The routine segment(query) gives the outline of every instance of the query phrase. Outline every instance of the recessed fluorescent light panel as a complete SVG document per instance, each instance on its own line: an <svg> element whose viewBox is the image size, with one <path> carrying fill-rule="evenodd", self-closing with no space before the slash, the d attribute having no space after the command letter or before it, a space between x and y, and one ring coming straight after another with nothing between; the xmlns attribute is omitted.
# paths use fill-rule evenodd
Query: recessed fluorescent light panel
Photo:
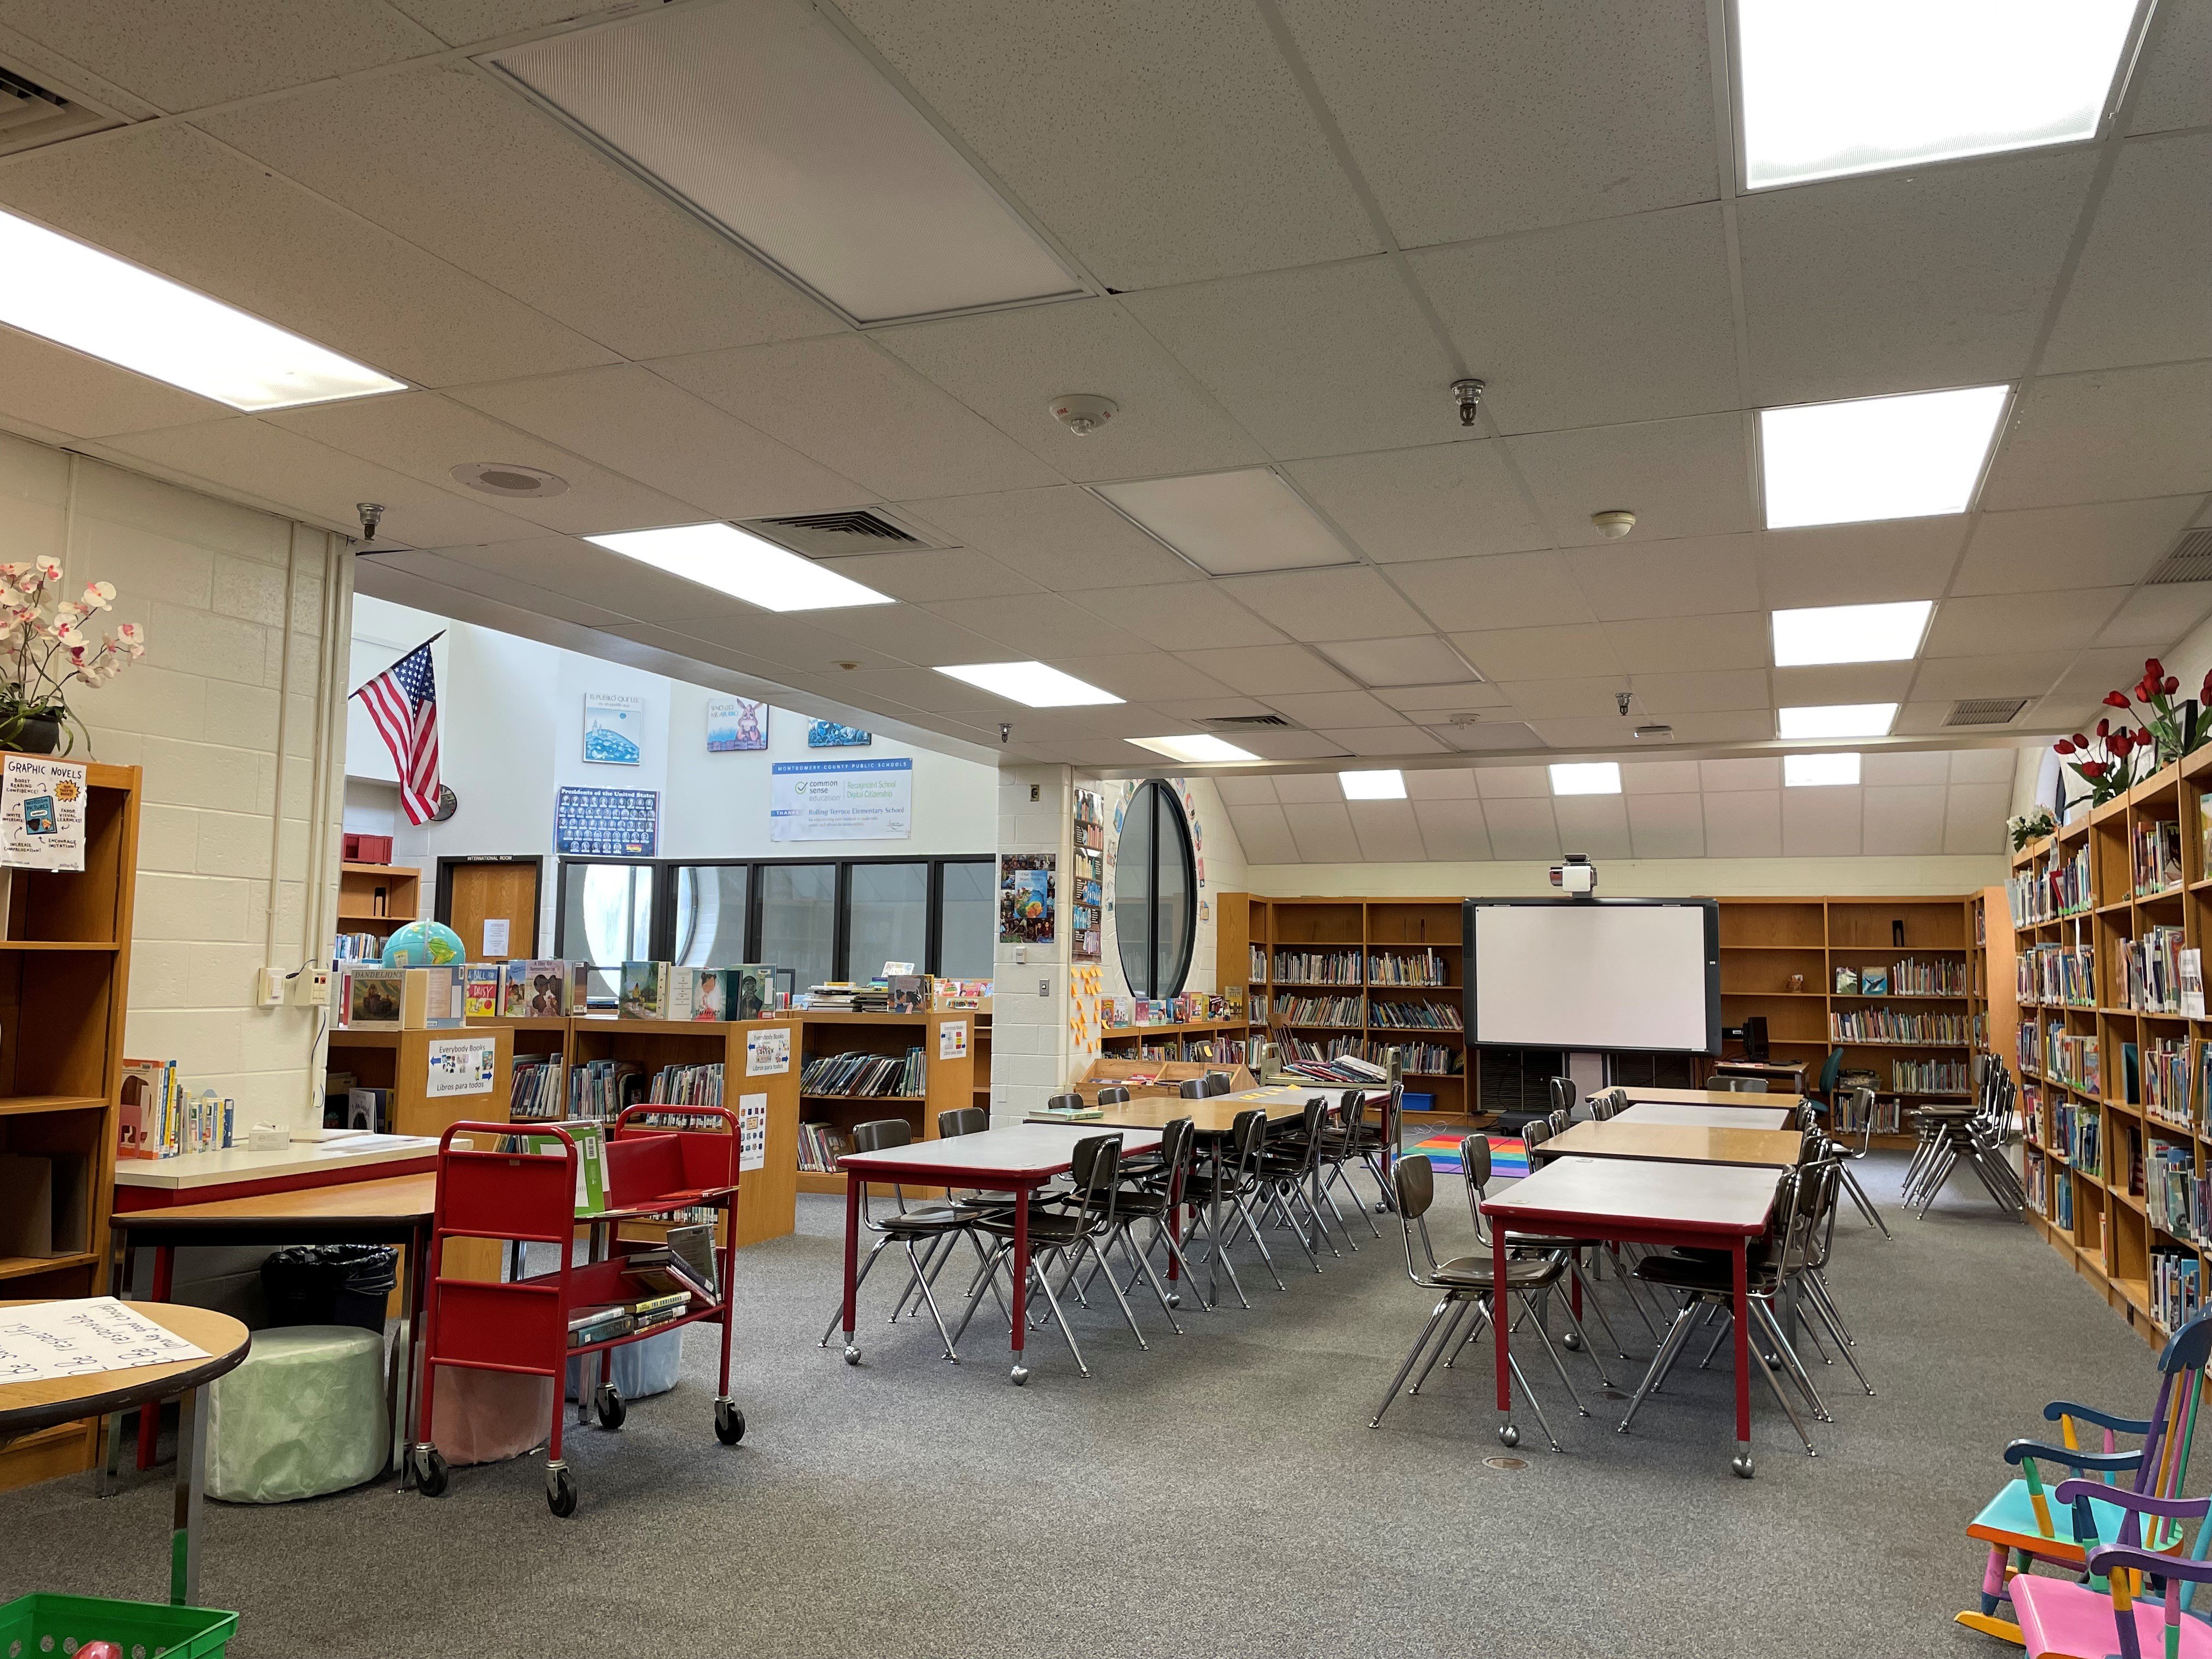
<svg viewBox="0 0 2212 1659"><path fill-rule="evenodd" d="M1791 754L1784 757L1784 781L1787 787L1854 786L1861 781L1861 756L1856 752L1810 754Z"/></svg>
<svg viewBox="0 0 2212 1659"><path fill-rule="evenodd" d="M558 35L495 54L488 59L659 186L860 324L1078 295L1081 283L947 142L816 8L788 0L727 0L727 3L654 13L631 23Z"/></svg>
<svg viewBox="0 0 2212 1659"><path fill-rule="evenodd" d="M616 553L773 611L784 612L891 604L893 599L818 564L725 523L715 522L585 537L586 540Z"/></svg>
<svg viewBox="0 0 2212 1659"><path fill-rule="evenodd" d="M0 323L250 413L404 390L404 384L295 335L149 270L10 214L0 217Z"/></svg>
<svg viewBox="0 0 2212 1659"><path fill-rule="evenodd" d="M1752 190L2092 138L2097 132L2130 40L2135 0L1736 0L1736 36L1747 184Z"/></svg>
<svg viewBox="0 0 2212 1659"><path fill-rule="evenodd" d="M1097 493L1140 526L1213 575L1221 575L1349 563L1354 556L1278 475L1265 467L1227 472L1096 486Z"/></svg>
<svg viewBox="0 0 2212 1659"><path fill-rule="evenodd" d="M2010 388L2001 385L1760 410L1759 432L1766 526L1774 529L1953 514L1967 510Z"/></svg>
<svg viewBox="0 0 2212 1659"><path fill-rule="evenodd" d="M1176 761L1194 763L1255 761L1260 757L1207 733L1189 735L1126 739L1133 744Z"/></svg>
<svg viewBox="0 0 2212 1659"><path fill-rule="evenodd" d="M1778 710L1778 732L1784 739L1833 739L1887 735L1899 705L1892 703L1786 707Z"/></svg>
<svg viewBox="0 0 2212 1659"><path fill-rule="evenodd" d="M1553 763L1548 767L1553 792L1555 796L1589 795L1616 795L1622 793L1620 766L1614 762L1570 763Z"/></svg>
<svg viewBox="0 0 2212 1659"><path fill-rule="evenodd" d="M1348 800L1370 800L1404 799L1407 795L1402 773L1395 769L1344 771L1338 774L1344 796Z"/></svg>
<svg viewBox="0 0 2212 1659"><path fill-rule="evenodd" d="M1915 601L1780 610L1772 613L1772 633L1775 662L1778 666L1849 664L1909 660L1917 653L1932 612L1933 601Z"/></svg>
<svg viewBox="0 0 2212 1659"><path fill-rule="evenodd" d="M939 667L939 672L977 686L994 694L1035 708L1121 703L1124 700L1038 661L1031 660Z"/></svg>

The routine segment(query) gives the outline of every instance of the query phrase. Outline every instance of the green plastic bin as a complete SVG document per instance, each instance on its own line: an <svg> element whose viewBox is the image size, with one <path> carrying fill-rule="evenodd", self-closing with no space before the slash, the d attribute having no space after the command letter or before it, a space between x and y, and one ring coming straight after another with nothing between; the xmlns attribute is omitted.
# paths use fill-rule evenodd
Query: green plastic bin
<svg viewBox="0 0 2212 1659"><path fill-rule="evenodd" d="M67 1659L92 1641L104 1640L118 1645L125 1659L202 1659L222 1655L238 1622L236 1613L212 1609L50 1594L32 1594L0 1606L0 1659Z"/></svg>

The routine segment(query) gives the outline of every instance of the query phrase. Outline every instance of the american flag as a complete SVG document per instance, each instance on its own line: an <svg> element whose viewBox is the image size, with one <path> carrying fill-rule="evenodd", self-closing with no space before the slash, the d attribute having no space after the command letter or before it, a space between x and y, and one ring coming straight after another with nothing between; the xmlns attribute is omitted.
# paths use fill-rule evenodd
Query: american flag
<svg viewBox="0 0 2212 1659"><path fill-rule="evenodd" d="M356 690L392 756L400 780L401 796L410 824L430 822L439 804L441 787L437 708L431 650L428 641Z"/></svg>

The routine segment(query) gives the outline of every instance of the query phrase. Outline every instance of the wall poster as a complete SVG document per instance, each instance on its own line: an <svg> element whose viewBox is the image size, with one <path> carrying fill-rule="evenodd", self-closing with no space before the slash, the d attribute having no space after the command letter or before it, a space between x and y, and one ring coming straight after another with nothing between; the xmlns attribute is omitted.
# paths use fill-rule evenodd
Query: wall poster
<svg viewBox="0 0 2212 1659"><path fill-rule="evenodd" d="M908 838L912 831L912 762L911 758L775 763L772 766L770 814L772 842Z"/></svg>
<svg viewBox="0 0 2212 1659"><path fill-rule="evenodd" d="M765 750L768 747L769 711L768 703L738 697L709 696L706 700L707 750L711 753Z"/></svg>
<svg viewBox="0 0 2212 1659"><path fill-rule="evenodd" d="M1052 854L1004 854L1000 856L1000 942L1012 944L1050 944L1055 940L1056 855Z"/></svg>
<svg viewBox="0 0 2212 1659"><path fill-rule="evenodd" d="M583 694L583 759L589 763L635 766L641 763L647 703L642 696L604 693Z"/></svg>
<svg viewBox="0 0 2212 1659"><path fill-rule="evenodd" d="M609 789L564 785L556 795L556 851L562 854L652 857L656 853L659 794L656 791Z"/></svg>

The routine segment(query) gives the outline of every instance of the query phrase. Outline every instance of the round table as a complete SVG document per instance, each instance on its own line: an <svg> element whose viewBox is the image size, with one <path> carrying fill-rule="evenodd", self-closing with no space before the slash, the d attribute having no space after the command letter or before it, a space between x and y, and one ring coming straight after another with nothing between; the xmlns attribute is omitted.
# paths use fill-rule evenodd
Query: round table
<svg viewBox="0 0 2212 1659"><path fill-rule="evenodd" d="M93 1416L106 1416L104 1470L112 1473L122 1413L143 1404L174 1397L180 1402L171 1556L171 1603L197 1606L198 1583L198 1537L204 1497L209 1382L239 1366L248 1352L252 1334L240 1321L218 1312L172 1303L125 1303L136 1313L206 1352L210 1358L63 1378L0 1385L0 1446L38 1430ZM0 1300L0 1311L38 1304Z"/></svg>

